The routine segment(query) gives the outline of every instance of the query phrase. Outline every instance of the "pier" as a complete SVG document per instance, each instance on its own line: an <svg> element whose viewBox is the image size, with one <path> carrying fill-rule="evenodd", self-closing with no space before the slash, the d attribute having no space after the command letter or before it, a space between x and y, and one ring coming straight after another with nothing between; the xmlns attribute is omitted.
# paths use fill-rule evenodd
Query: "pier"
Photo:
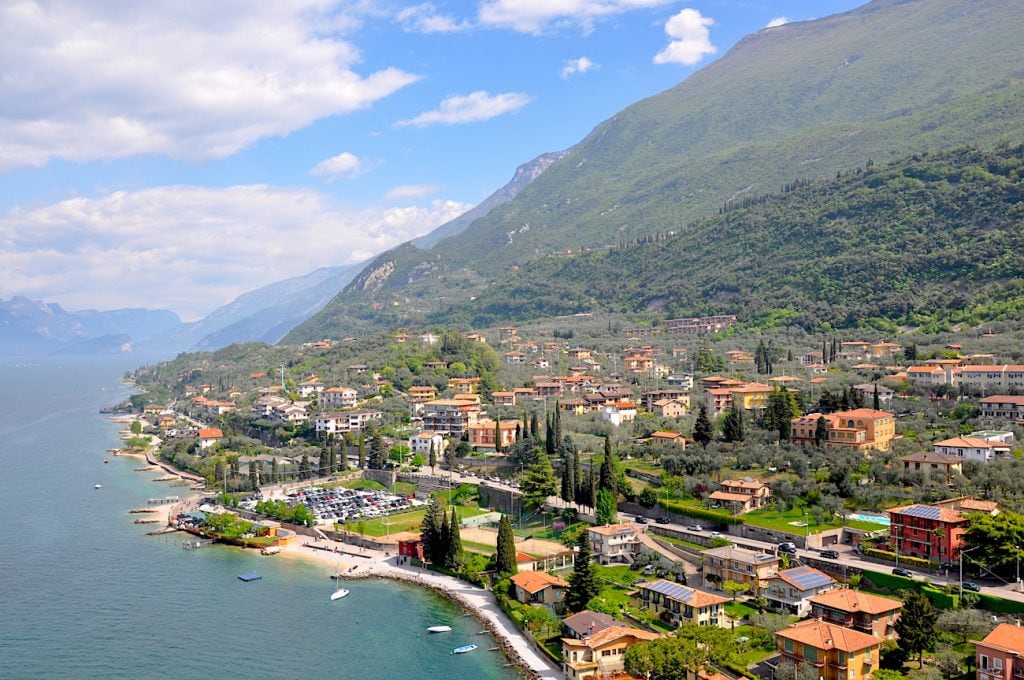
<svg viewBox="0 0 1024 680"><path fill-rule="evenodd" d="M147 500L147 505L162 505L175 503L180 500L180 496L170 496L162 498L151 498Z"/></svg>
<svg viewBox="0 0 1024 680"><path fill-rule="evenodd" d="M212 539L190 539L182 542L183 549L189 550L203 548L213 544L215 541Z"/></svg>

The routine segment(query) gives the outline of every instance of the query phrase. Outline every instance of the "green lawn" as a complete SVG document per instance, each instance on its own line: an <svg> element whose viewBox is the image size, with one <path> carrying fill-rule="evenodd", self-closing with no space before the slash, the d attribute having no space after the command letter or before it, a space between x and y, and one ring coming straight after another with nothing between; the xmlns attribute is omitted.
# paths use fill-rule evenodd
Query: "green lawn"
<svg viewBox="0 0 1024 680"><path fill-rule="evenodd" d="M756 609L741 601L727 603L725 606L726 613L733 619L742 619L752 614L758 613Z"/></svg>
<svg viewBox="0 0 1024 680"><path fill-rule="evenodd" d="M657 540L698 550L707 550L708 547L689 541L666 535L651 533L649 535Z"/></svg>
<svg viewBox="0 0 1024 680"><path fill-rule="evenodd" d="M745 668L762 661L776 653L776 648L773 637L766 638L764 646L756 645L759 636L763 636L763 631L752 626L747 625L735 627L734 632L735 638L745 637L750 638L747 642L737 644L736 664Z"/></svg>
<svg viewBox="0 0 1024 680"><path fill-rule="evenodd" d="M628 566L597 566L597 575L603 587L599 596L613 611L620 609L631 602L628 594L636 589L631 585L633 581L644 578L639 572L630 570Z"/></svg>
<svg viewBox="0 0 1024 680"><path fill-rule="evenodd" d="M373 491L385 491L400 495L411 495L416 492L416 488L415 484L403 482L398 482L390 489L381 483L374 480L362 479L357 479L319 485L324 488L339 487L350 489L366 490Z"/></svg>
<svg viewBox="0 0 1024 680"><path fill-rule="evenodd" d="M363 521L364 533L369 536L379 537L392 533L407 531L415 532L419 530L422 520L426 513L426 508L422 507L416 510L392 515L385 518L379 518ZM482 514L487 512L476 507L462 506L456 506L459 520ZM358 531L359 521L357 520L344 525L350 531Z"/></svg>
<svg viewBox="0 0 1024 680"><path fill-rule="evenodd" d="M492 555L495 551L494 547L486 544L463 540L462 544L465 550L479 553L487 555Z"/></svg>
<svg viewBox="0 0 1024 680"><path fill-rule="evenodd" d="M773 509L758 510L742 515L743 521L750 525L771 529L777 531L800 534L808 530L812 533L838 528L844 525L839 517L835 521L818 524L812 514L800 507L781 512ZM848 520L845 525L854 528L868 531L877 530L879 525L870 523ZM794 522L807 522L808 527L792 524Z"/></svg>

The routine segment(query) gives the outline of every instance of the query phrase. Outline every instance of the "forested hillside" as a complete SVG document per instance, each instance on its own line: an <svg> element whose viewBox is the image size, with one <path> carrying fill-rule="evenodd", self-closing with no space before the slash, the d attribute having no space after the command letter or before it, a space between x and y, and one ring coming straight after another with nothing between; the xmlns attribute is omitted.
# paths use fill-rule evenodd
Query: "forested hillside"
<svg viewBox="0 0 1024 680"><path fill-rule="evenodd" d="M872 165L827 181L796 182L782 193L699 222L676 236L665 235L576 257L547 257L525 266L494 285L474 302L446 310L437 317L473 325L595 310L644 311L671 316L732 313L757 323L786 317L810 329L825 321L837 326L872 324L886 327L960 321L971 322L1024 312L1024 145L987 152L965 149L938 154L920 154L882 167Z"/></svg>

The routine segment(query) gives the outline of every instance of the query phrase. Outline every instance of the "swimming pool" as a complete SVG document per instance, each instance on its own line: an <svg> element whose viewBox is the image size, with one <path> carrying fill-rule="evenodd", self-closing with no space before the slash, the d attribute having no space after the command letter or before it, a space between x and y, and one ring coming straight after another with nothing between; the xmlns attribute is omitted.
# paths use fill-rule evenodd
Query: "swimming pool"
<svg viewBox="0 0 1024 680"><path fill-rule="evenodd" d="M889 518L884 516L860 514L859 513L856 513L848 515L848 519L864 522L878 524L882 526L889 526L891 522Z"/></svg>

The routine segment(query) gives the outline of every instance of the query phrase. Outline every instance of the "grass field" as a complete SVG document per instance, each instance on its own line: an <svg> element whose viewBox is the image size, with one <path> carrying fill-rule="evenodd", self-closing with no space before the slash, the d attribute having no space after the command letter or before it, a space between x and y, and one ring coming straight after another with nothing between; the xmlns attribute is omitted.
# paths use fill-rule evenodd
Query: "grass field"
<svg viewBox="0 0 1024 680"><path fill-rule="evenodd" d="M407 512L391 515L387 517L367 520L362 520L362 528L365 535L377 537L384 536L390 533L396 533L406 531L417 532L426 513L426 507L421 508ZM476 507L462 506L456 506L458 516L460 520L487 512ZM349 522L345 527L350 531L359 531L360 521Z"/></svg>
<svg viewBox="0 0 1024 680"><path fill-rule="evenodd" d="M628 593L636 589L632 586L632 582L643 578L639 572L630 570L628 566L596 566L597 574L602 586L601 592L598 596L607 606L617 610L631 603Z"/></svg>

